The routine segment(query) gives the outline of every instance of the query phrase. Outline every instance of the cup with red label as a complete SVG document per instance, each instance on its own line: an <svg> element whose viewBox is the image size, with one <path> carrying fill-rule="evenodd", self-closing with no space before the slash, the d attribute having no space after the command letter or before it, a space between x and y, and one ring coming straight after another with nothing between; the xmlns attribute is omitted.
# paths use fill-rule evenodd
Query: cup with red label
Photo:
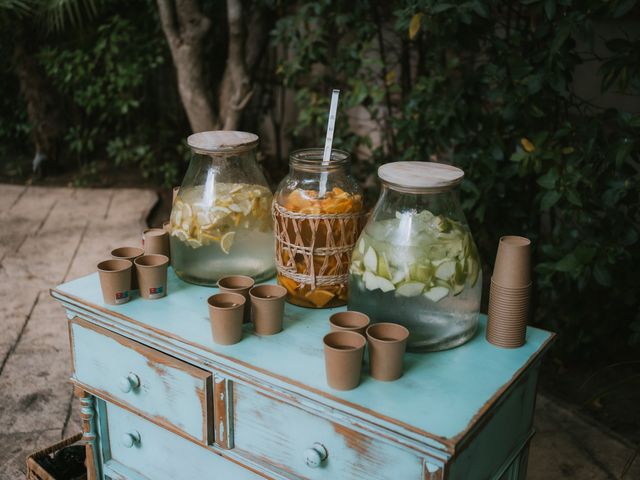
<svg viewBox="0 0 640 480"><path fill-rule="evenodd" d="M157 254L150 254L138 257L134 261L137 273L141 297L150 300L161 298L167 295L167 271L169 260L168 256Z"/></svg>

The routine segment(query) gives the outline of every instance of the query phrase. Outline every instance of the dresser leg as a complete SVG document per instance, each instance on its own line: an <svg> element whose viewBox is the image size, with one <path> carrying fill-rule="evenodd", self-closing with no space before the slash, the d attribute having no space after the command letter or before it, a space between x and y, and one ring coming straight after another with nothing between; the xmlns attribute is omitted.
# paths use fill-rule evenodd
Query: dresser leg
<svg viewBox="0 0 640 480"><path fill-rule="evenodd" d="M518 456L514 459L512 463L508 469L501 478L501 480L526 480L528 459L529 446L527 444L520 452Z"/></svg>
<svg viewBox="0 0 640 480"><path fill-rule="evenodd" d="M99 471L100 467L96 421L95 397L80 388L76 387L74 391L75 395L79 398L81 406L81 415L83 430L83 440L85 444L86 454L87 480L97 480L101 478Z"/></svg>

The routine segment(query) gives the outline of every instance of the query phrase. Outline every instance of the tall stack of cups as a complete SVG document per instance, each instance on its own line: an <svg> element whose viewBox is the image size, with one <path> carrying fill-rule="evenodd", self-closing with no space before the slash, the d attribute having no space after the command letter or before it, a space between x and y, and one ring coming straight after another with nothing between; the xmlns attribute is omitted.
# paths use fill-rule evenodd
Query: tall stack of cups
<svg viewBox="0 0 640 480"><path fill-rule="evenodd" d="M525 341L531 286L530 262L531 250L531 243L529 239L517 236L505 236L500 239L493 274L491 281L488 315L488 320L486 336L488 341L494 345L506 348L516 348L522 346Z"/></svg>

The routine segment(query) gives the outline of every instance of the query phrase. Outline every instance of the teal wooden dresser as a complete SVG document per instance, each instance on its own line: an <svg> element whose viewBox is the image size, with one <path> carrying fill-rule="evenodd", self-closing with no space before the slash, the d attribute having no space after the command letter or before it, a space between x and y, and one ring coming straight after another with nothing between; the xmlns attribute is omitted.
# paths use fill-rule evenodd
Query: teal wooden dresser
<svg viewBox="0 0 640 480"><path fill-rule="evenodd" d="M234 346L219 346L212 342L206 300L215 290L180 282L170 269L168 297L148 302L135 296L128 304L106 307L102 302L97 273L60 286L51 292L66 308L70 335L74 384L80 398L91 476L98 479L149 479L158 480L199 479L391 479L395 480L478 479L523 479L526 475L528 442L533 434L532 421L540 361L554 334L529 327L526 346L513 350L495 348L484 339L485 317L475 338L466 345L446 352L406 355L406 374L397 382L385 383L371 379L365 370L360 388L342 393L329 388L325 380L322 339L328 328L329 310L312 310L286 305L285 331L272 337L256 337L247 325L243 340Z"/></svg>

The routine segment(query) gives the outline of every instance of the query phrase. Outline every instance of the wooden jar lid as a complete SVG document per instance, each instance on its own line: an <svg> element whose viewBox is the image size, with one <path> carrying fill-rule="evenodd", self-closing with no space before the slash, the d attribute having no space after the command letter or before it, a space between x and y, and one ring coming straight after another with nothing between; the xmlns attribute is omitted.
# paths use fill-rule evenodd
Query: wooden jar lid
<svg viewBox="0 0 640 480"><path fill-rule="evenodd" d="M199 153L224 153L222 154L237 153L252 149L258 144L259 137L253 133L238 131L207 131L193 134L188 137L187 142L190 147L195 151Z"/></svg>
<svg viewBox="0 0 640 480"><path fill-rule="evenodd" d="M464 171L456 167L450 165L432 162L407 161L387 163L378 168L378 175L381 180L392 188L397 190L410 192L433 191L442 191L447 190L459 184L462 180L464 176Z"/></svg>

